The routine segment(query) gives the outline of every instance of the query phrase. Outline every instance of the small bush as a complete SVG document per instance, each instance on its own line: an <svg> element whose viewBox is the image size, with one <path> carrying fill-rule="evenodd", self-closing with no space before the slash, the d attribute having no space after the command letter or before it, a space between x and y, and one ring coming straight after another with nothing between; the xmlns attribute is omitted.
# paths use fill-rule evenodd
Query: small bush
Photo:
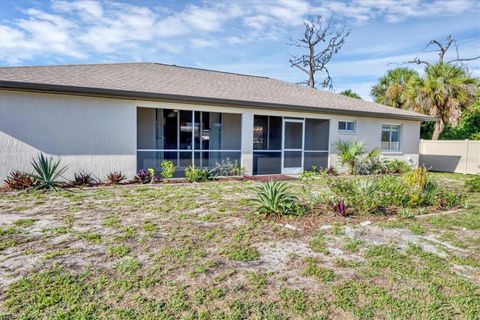
<svg viewBox="0 0 480 320"><path fill-rule="evenodd" d="M107 180L108 180L110 184L118 184L122 182L122 181L126 179L126 177L120 172L113 171L115 172L110 172L107 176Z"/></svg>
<svg viewBox="0 0 480 320"><path fill-rule="evenodd" d="M90 173L83 171L78 172L80 173L75 173L74 176L74 180L72 181L72 185L77 186L92 186L97 183Z"/></svg>
<svg viewBox="0 0 480 320"><path fill-rule="evenodd" d="M338 151L338 155L340 164L347 167L350 174L360 174L365 175L383 172L383 163L380 158L380 149L374 148L367 153L367 149L364 141L355 140L351 141L344 141L340 140L334 144Z"/></svg>
<svg viewBox="0 0 480 320"><path fill-rule="evenodd" d="M16 190L20 190L27 189L33 186L34 182L34 181L31 176L23 172L19 171L14 171L9 174L5 180L4 180L6 185L11 189Z"/></svg>
<svg viewBox="0 0 480 320"><path fill-rule="evenodd" d="M226 158L226 159L216 163L215 167L209 172L213 176L229 177L232 176L241 176L245 174L245 169L240 166L237 160L233 161L228 158Z"/></svg>
<svg viewBox="0 0 480 320"><path fill-rule="evenodd" d="M65 183L58 180L62 177L62 174L66 172L67 168L65 167L60 167L61 159L54 160L53 156L48 158L41 153L37 158L33 160L32 165L34 169L35 173L31 175L34 181L34 188L41 190L55 190L60 187L64 187Z"/></svg>
<svg viewBox="0 0 480 320"><path fill-rule="evenodd" d="M406 162L398 159L395 159L391 160L385 160L384 163L385 170L384 173L390 173L403 174L412 171L412 169L410 165Z"/></svg>
<svg viewBox="0 0 480 320"><path fill-rule="evenodd" d="M208 180L211 178L210 173L208 169L201 169L191 165L185 169L185 175L188 181L191 182L203 182Z"/></svg>
<svg viewBox="0 0 480 320"><path fill-rule="evenodd" d="M304 170L300 175L298 180L302 181L329 176L337 176L338 172L335 167L331 166L327 168L322 168L318 169L317 166L313 166L312 165L311 170Z"/></svg>
<svg viewBox="0 0 480 320"><path fill-rule="evenodd" d="M173 177L176 170L176 167L172 161L165 160L163 161L162 161L160 165L161 167L161 176L165 179L170 179Z"/></svg>
<svg viewBox="0 0 480 320"><path fill-rule="evenodd" d="M150 183L152 182L154 178L148 170L147 170L142 169L138 170L136 175L135 177L135 181L143 184Z"/></svg>
<svg viewBox="0 0 480 320"><path fill-rule="evenodd" d="M471 192L480 192L480 174L477 174L476 176L471 179L465 181L464 185L467 190Z"/></svg>
<svg viewBox="0 0 480 320"><path fill-rule="evenodd" d="M273 181L269 181L256 188L257 194L257 198L252 201L258 205L257 211L262 214L268 215L272 214L277 215L289 215L287 214L302 215L304 212L304 208L299 203L298 198L291 193L287 184L283 182Z"/></svg>
<svg viewBox="0 0 480 320"><path fill-rule="evenodd" d="M436 198L437 205L441 208L447 209L450 208L459 206L464 204L466 199L466 198L465 194L451 190L446 190L442 189L437 193Z"/></svg>

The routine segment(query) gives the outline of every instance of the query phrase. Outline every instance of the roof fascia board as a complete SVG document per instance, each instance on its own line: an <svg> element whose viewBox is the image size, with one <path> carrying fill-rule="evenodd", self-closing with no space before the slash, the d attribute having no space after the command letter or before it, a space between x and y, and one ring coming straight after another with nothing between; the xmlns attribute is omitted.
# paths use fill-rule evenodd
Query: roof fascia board
<svg viewBox="0 0 480 320"><path fill-rule="evenodd" d="M418 121L435 121L434 117L426 116L402 115L390 113L361 111L355 110L346 110L296 105L278 104L250 101L191 96L167 94L111 89L71 86L38 83L11 81L0 81L0 89L4 89L20 91L45 93L88 96L107 98L117 98L133 100L167 101L172 102L190 102L222 106L238 106L250 108L265 109L272 110L270 109L289 111L304 111L308 112L321 113L345 115L356 115L364 117L383 118L389 118Z"/></svg>

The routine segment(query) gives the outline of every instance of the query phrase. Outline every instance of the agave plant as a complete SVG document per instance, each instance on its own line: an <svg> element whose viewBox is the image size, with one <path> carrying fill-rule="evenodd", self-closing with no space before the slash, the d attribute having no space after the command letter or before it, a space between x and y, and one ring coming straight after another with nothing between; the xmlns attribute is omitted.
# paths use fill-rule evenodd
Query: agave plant
<svg viewBox="0 0 480 320"><path fill-rule="evenodd" d="M298 202L298 198L291 193L287 184L283 182L273 181L269 181L256 188L257 193L257 197L252 201L258 205L257 211L262 214L268 215L272 214L276 215L297 214L303 214L303 207Z"/></svg>
<svg viewBox="0 0 480 320"><path fill-rule="evenodd" d="M64 182L58 180L63 176L61 175L67 171L67 167L60 167L61 159L56 160L52 157L47 158L41 153L37 158L32 161L32 165L34 169L35 173L30 175L35 182L34 188L41 190L55 190L60 187L64 186Z"/></svg>

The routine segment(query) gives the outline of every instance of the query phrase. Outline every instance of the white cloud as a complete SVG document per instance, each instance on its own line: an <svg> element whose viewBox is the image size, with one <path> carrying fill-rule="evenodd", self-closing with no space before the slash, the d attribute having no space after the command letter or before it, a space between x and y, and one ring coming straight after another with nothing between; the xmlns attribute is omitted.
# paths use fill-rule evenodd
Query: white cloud
<svg viewBox="0 0 480 320"><path fill-rule="evenodd" d="M0 60L12 64L16 64L40 57L47 57L55 59L82 59L99 55L137 59L141 59L142 55L149 57L166 53L179 53L189 48L230 47L244 46L250 42L259 41L280 41L294 30L301 32L301 25L307 15L323 14L327 16L335 14L344 18L351 23L362 24L374 21L384 21L395 23L413 17L421 17L450 15L477 9L479 5L473 0L459 0L455 1L439 0L430 1L410 0L355 0L348 2L337 0L320 1L316 0L233 0L226 2L203 0L195 4L188 4L176 11L167 8L125 3L120 0L116 1L98 0L52 0L41 9L26 9L20 18L0 22ZM386 47L385 52L394 51ZM365 52L371 54L373 49Z"/></svg>

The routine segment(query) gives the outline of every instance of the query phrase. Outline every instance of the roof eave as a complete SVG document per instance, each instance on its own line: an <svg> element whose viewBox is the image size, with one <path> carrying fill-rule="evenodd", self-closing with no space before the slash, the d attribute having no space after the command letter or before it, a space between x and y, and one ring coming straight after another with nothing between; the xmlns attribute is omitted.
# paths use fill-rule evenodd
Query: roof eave
<svg viewBox="0 0 480 320"><path fill-rule="evenodd" d="M308 106L270 103L263 102L216 98L168 94L123 90L62 85L38 83L13 81L0 81L0 89L5 89L32 92L89 96L138 100L171 101L193 102L198 103L219 105L223 106L228 105L267 109L281 109L287 111L291 110L321 113L347 115L356 115L365 117L384 118L390 118L406 120L423 121L435 121L434 117L423 115L394 114L390 113L362 111L358 110L346 110Z"/></svg>

